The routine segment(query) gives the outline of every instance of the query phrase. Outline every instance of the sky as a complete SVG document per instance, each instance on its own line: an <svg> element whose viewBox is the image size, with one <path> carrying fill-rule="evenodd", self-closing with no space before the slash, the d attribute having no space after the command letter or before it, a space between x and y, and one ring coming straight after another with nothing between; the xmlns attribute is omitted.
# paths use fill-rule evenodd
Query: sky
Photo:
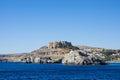
<svg viewBox="0 0 120 80"><path fill-rule="evenodd" d="M55 41L68 41L72 43L74 45L85 45L90 46L107 48L114 49L120 49L120 0L0 0L0 54L20 53L25 52L30 52L41 47L41 46L48 45L48 42Z"/></svg>

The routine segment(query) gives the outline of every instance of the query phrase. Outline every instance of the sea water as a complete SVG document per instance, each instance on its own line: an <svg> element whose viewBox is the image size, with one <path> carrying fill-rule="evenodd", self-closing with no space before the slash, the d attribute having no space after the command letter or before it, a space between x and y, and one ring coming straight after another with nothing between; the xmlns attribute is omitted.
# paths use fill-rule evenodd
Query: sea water
<svg viewBox="0 0 120 80"><path fill-rule="evenodd" d="M29 64L19 63L7 62L4 62L0 63L0 80L120 80L120 63L110 63L107 65L85 66L77 66L71 65L55 64Z"/></svg>

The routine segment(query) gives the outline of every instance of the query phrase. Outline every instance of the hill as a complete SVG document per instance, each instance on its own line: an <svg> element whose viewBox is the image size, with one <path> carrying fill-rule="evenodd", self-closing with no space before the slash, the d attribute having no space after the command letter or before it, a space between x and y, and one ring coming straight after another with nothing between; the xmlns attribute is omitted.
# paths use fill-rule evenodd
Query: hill
<svg viewBox="0 0 120 80"><path fill-rule="evenodd" d="M83 51L81 52L86 53L90 55L94 55L96 57L105 61L120 61L120 50L107 49L103 48L92 47L86 46L74 46L70 43L72 42L62 41L58 41L60 42L54 41L56 42L50 42L49 41L48 46L43 46L40 48L31 52L32 53L26 53L16 54L0 55L0 61L3 62L1 61L17 62L33 63L57 63L61 62L61 61L64 57L65 55L71 51Z"/></svg>

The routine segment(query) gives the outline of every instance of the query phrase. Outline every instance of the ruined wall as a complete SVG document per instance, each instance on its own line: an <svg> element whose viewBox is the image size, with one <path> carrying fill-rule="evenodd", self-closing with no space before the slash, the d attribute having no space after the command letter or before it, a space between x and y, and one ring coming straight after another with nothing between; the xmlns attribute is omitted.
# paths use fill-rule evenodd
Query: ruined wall
<svg viewBox="0 0 120 80"><path fill-rule="evenodd" d="M50 49L63 48L67 48L72 47L72 46L71 42L63 41L59 41L61 42L52 42L48 43L48 48Z"/></svg>

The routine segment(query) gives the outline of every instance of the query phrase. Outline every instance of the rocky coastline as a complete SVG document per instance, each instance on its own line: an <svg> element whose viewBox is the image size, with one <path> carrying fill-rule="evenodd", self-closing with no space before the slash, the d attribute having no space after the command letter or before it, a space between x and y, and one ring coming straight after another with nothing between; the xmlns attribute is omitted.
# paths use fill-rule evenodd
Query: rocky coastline
<svg viewBox="0 0 120 80"><path fill-rule="evenodd" d="M6 61L7 62L16 62L31 63L48 64L60 63L64 64L81 65L105 65L107 61L108 59L109 61L108 54L110 58L114 55L116 57L117 55L117 59L119 59L120 51L118 50L112 50L101 48L90 47L84 46L74 46L70 43L72 42L62 41L58 41L60 42L54 41L56 42L50 42L49 41L48 46L44 46L38 49L33 51L30 53L19 54L15 55L17 54L7 55L0 55L0 61L2 62Z"/></svg>
<svg viewBox="0 0 120 80"><path fill-rule="evenodd" d="M90 55L82 51L70 51L70 53L66 54L63 60L62 61L63 64L67 64L78 65L105 65L106 63L102 60L98 58L93 55Z"/></svg>

